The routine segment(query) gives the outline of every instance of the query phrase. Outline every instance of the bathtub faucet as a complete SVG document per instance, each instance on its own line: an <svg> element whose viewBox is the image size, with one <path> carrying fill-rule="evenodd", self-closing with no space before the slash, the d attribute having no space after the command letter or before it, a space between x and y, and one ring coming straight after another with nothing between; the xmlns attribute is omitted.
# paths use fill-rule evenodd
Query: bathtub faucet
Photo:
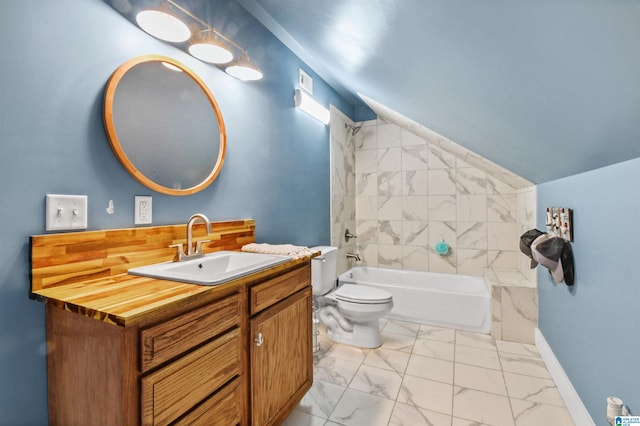
<svg viewBox="0 0 640 426"><path fill-rule="evenodd" d="M346 255L347 259L353 259L358 262L361 261L360 255L352 253L347 253Z"/></svg>

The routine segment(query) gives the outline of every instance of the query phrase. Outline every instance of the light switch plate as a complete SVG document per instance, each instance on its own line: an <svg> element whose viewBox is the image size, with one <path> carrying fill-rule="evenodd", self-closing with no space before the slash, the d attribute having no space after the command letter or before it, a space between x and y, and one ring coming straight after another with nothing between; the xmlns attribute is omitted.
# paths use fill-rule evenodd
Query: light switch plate
<svg viewBox="0 0 640 426"><path fill-rule="evenodd" d="M134 224L152 224L152 196L134 196Z"/></svg>
<svg viewBox="0 0 640 426"><path fill-rule="evenodd" d="M314 93L313 92L313 79L310 77L311 76L301 69L299 69L299 77L298 81L299 87L305 90L310 94Z"/></svg>
<svg viewBox="0 0 640 426"><path fill-rule="evenodd" d="M46 231L67 230L79 230L87 228L87 220L88 198L86 195L70 195L46 194Z"/></svg>

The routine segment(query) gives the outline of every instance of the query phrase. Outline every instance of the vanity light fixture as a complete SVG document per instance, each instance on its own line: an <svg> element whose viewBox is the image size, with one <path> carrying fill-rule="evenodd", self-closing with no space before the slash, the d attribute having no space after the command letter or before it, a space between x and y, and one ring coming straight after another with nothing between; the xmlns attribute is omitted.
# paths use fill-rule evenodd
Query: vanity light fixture
<svg viewBox="0 0 640 426"><path fill-rule="evenodd" d="M214 34L212 29L206 28L192 37L190 45L188 49L189 53L196 58L202 61L214 64L226 64L233 60L233 56L229 47L218 37Z"/></svg>
<svg viewBox="0 0 640 426"><path fill-rule="evenodd" d="M325 108L316 101L309 95L305 92L299 89L296 89L294 99L295 106L313 117L320 121L326 125L330 122L330 114L329 110Z"/></svg>
<svg viewBox="0 0 640 426"><path fill-rule="evenodd" d="M179 43L187 40L191 37L191 32L187 25L175 16L163 8L157 9L143 10L136 15L136 21L141 28L149 34L157 38L165 41Z"/></svg>
<svg viewBox="0 0 640 426"><path fill-rule="evenodd" d="M262 79L263 75L260 69L249 60L246 50L241 57L234 63L228 66L225 71L230 75L234 77L243 81L250 81Z"/></svg>
<svg viewBox="0 0 640 426"><path fill-rule="evenodd" d="M217 31L207 23L177 3L173 0L164 0L165 3L158 7L141 11L135 17L137 24L146 32L159 39L174 43L182 43L189 40L188 52L197 59L209 63L219 65L227 64L234 60L234 50L240 58L236 62L226 67L225 71L230 75L244 81L259 80L264 76L259 68L249 60L246 50L232 40ZM196 23L200 28L196 30L193 37L189 26L175 15L173 9Z"/></svg>

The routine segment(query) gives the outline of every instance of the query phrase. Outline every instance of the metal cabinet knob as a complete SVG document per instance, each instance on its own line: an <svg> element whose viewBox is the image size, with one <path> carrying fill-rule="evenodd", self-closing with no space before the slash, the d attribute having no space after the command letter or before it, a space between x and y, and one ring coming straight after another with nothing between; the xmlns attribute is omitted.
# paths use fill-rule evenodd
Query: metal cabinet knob
<svg viewBox="0 0 640 426"><path fill-rule="evenodd" d="M264 342L264 338L262 333L260 332L254 340L255 340L256 346L260 347L261 346L262 346Z"/></svg>

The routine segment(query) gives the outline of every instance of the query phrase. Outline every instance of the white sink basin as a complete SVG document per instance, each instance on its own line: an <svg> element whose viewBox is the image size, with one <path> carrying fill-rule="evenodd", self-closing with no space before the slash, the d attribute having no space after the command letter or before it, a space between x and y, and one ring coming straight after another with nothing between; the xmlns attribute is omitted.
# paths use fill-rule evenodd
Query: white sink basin
<svg viewBox="0 0 640 426"><path fill-rule="evenodd" d="M199 258L178 262L167 262L129 269L129 274L209 286L218 285L249 274L289 261L292 257L274 255L229 251L220 251L211 253Z"/></svg>

